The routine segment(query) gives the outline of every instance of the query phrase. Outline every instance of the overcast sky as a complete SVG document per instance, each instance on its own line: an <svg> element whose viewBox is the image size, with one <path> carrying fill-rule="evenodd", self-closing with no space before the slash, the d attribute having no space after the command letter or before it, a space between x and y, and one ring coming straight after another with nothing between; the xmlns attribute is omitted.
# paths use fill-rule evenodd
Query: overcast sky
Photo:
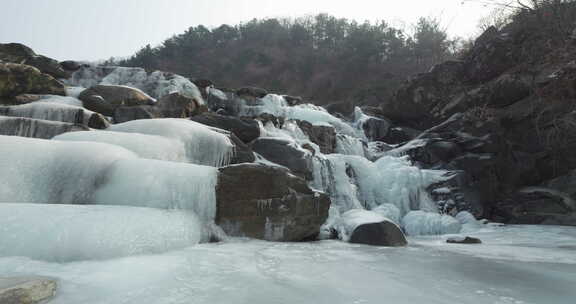
<svg viewBox="0 0 576 304"><path fill-rule="evenodd" d="M87 60L107 59L112 56L129 56L146 44L156 45L172 35L184 32L188 27L202 24L212 27L224 24L235 24L255 18L276 17L294 17L320 13L326 13L359 21L370 20L384 20L399 25L403 23L409 25L420 16L429 16L440 17L452 35L469 36L476 32L478 19L489 12L489 8L477 3L457 0L245 0L0 0L0 42L20 42L32 47L36 52L60 60L72 59Z"/></svg>

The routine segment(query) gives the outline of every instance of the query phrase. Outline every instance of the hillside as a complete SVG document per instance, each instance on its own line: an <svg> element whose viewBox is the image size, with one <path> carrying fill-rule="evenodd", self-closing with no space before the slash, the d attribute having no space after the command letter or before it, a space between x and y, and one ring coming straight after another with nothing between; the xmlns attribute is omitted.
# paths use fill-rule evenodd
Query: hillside
<svg viewBox="0 0 576 304"><path fill-rule="evenodd" d="M210 79L219 87L231 87L255 86L265 88L269 91L301 96L317 104L345 101L361 104L376 104L390 97L402 80L409 75L425 71L433 65L453 55L456 41L449 39L437 20L423 18L415 25L413 34L391 26L385 22L375 23L361 23L322 14L317 16L295 19L271 19L255 20L234 26L225 25L212 29L201 26L192 27L184 33L170 38L157 47L146 46L128 60L120 61L119 65L174 72L192 78Z"/></svg>

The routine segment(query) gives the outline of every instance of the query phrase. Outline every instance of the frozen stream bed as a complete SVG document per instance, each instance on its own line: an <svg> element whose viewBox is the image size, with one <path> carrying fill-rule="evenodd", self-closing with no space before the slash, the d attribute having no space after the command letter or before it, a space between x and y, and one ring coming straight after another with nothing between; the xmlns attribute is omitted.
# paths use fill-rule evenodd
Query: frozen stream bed
<svg viewBox="0 0 576 304"><path fill-rule="evenodd" d="M18 257L0 257L0 275L11 276L31 274L56 277L61 280L57 297L51 303L301 303L538 303L573 303L576 298L576 228L548 226L491 226L469 234L483 239L483 245L457 245L444 243L447 236L411 238L408 248L382 248L351 244L338 241L326 241L311 243L278 243L241 239L233 239L225 243L203 244L163 254L131 257L108 260L64 263L49 263Z"/></svg>

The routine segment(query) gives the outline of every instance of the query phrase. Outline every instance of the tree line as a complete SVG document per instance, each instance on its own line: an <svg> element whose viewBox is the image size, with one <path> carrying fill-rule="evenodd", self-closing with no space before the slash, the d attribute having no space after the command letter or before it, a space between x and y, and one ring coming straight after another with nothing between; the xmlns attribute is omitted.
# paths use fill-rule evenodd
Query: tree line
<svg viewBox="0 0 576 304"><path fill-rule="evenodd" d="M375 104L385 98L389 98L400 82L410 75L428 70L432 65L455 56L458 52L459 40L450 38L438 20L431 18L421 18L408 30L395 27L385 22L359 22L323 14L293 19L277 18L255 19L235 26L225 25L210 29L202 25L191 27L184 33L171 37L158 46L147 45L130 58L113 63L125 66L133 66L174 72L192 78L207 78L222 87L260 86L270 90L303 96L310 100L321 104L339 101L351 101L364 104Z"/></svg>

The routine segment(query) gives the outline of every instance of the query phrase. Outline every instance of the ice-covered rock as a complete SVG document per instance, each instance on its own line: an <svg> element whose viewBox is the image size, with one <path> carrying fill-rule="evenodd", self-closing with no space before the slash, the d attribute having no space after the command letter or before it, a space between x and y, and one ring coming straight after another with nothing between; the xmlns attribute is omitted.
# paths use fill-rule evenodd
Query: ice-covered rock
<svg viewBox="0 0 576 304"><path fill-rule="evenodd" d="M409 212L402 220L402 227L409 236L429 235L452 234L460 233L462 227L461 223L456 219L448 215L443 215L436 213L418 210Z"/></svg>
<svg viewBox="0 0 576 304"><path fill-rule="evenodd" d="M192 117L191 120L209 126L229 131L233 133L246 144L251 142L260 136L260 129L258 124L255 120L249 119L243 119L230 116L219 115L211 112L207 112Z"/></svg>
<svg viewBox="0 0 576 304"><path fill-rule="evenodd" d="M344 240L354 243L381 246L404 246L408 244L402 231L399 226L387 218L378 213L361 209L352 209L342 214L338 228L340 237Z"/></svg>
<svg viewBox="0 0 576 304"><path fill-rule="evenodd" d="M265 137L257 138L252 145L254 151L268 160L290 169L295 174L309 180L313 179L312 155L309 151L302 148L296 143L293 141L279 138Z"/></svg>
<svg viewBox="0 0 576 304"><path fill-rule="evenodd" d="M22 256L44 261L67 262L85 260L105 259L142 254L161 253L190 246L207 240L209 236L201 221L194 213L180 210L163 210L157 209L114 206L96 206L20 204L0 203L0 239L0 256Z"/></svg>
<svg viewBox="0 0 576 304"><path fill-rule="evenodd" d="M197 164L213 166L223 166L230 163L234 154L234 145L231 141L227 132L222 130L209 127L205 125L184 119L148 119L146 120L137 120L111 126L108 130L119 132L144 134L160 136L173 139L183 143L187 158L189 162Z"/></svg>
<svg viewBox="0 0 576 304"><path fill-rule="evenodd" d="M66 81L68 85L88 88L97 85L116 85L127 86L139 89L156 99L159 99L166 95L176 92L188 97L193 98L202 103L204 102L199 90L191 81L184 77L179 75L159 71L155 71L150 73L141 68L115 67L105 67L99 66L97 67L83 67L74 73L71 78Z"/></svg>
<svg viewBox="0 0 576 304"><path fill-rule="evenodd" d="M92 128L103 129L108 127L109 123L102 115L85 109L81 107L55 102L45 101L42 98L40 101L27 104L12 106L0 106L0 115L15 117L21 117L46 120L63 122L75 124L81 124Z"/></svg>
<svg viewBox="0 0 576 304"><path fill-rule="evenodd" d="M0 117L0 135L14 136L38 138L45 139L49 139L53 137L64 133L76 131L85 131L90 130L86 126L75 124L51 121L36 119L16 117Z"/></svg>

